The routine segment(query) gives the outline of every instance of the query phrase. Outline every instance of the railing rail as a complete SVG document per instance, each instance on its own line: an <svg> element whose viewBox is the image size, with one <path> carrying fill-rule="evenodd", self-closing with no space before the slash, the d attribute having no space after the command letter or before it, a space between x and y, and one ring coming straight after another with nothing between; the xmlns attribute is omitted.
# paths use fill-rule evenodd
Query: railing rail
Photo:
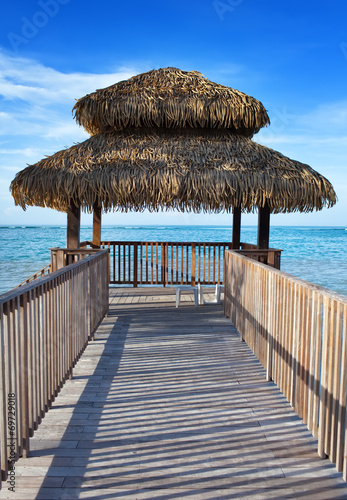
<svg viewBox="0 0 347 500"><path fill-rule="evenodd" d="M16 288L22 286L31 282L52 272L51 265L52 264L48 264L35 273L30 276L15 287Z"/></svg>
<svg viewBox="0 0 347 500"><path fill-rule="evenodd" d="M27 456L29 449L29 439L54 400L67 378L71 377L73 368L88 342L108 310L108 252L100 251L98 253L37 280L0 296L0 380L0 459L2 480L6 479L9 471L19 456Z"/></svg>
<svg viewBox="0 0 347 500"><path fill-rule="evenodd" d="M102 241L101 246L110 251L110 284L139 286L137 285L180 285L185 284L194 285L198 283L210 285L223 283L223 264L225 251L232 246L227 242L147 242L125 241ZM259 250L253 245L242 243L240 252L249 253L251 257L279 268L281 251L276 249ZM81 244L85 247L88 245L92 246L92 242L86 241Z"/></svg>
<svg viewBox="0 0 347 500"><path fill-rule="evenodd" d="M227 251L225 257L225 314L230 317L239 332L266 369L268 379L274 381L313 434L318 440L318 452L321 457L329 456L330 460L336 464L338 471L343 471L344 479L347 479L346 399L347 389L347 298L254 261L233 251Z"/></svg>

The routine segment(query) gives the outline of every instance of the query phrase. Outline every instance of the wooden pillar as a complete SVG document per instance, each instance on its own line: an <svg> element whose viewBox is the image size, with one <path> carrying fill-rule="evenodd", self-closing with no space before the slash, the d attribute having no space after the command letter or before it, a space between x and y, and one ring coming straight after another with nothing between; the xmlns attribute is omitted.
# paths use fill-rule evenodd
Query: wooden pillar
<svg viewBox="0 0 347 500"><path fill-rule="evenodd" d="M236 249L237 251L240 247L240 243L241 223L241 206L235 206L237 207L233 207L233 212L232 233L232 249Z"/></svg>
<svg viewBox="0 0 347 500"><path fill-rule="evenodd" d="M93 209L93 245L99 247L100 249L101 239L101 218L102 208L96 203L95 202Z"/></svg>
<svg viewBox="0 0 347 500"><path fill-rule="evenodd" d="M265 249L269 248L269 244L270 222L270 208L266 200L264 207L258 207L258 230L257 245L258 249Z"/></svg>
<svg viewBox="0 0 347 500"><path fill-rule="evenodd" d="M67 248L79 248L80 240L80 205L76 206L74 202L71 202L67 212Z"/></svg>

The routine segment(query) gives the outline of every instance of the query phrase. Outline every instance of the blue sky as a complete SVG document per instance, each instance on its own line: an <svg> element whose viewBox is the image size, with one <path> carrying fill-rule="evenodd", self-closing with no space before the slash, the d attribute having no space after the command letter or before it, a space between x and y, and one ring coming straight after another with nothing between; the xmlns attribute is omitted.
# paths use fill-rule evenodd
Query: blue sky
<svg viewBox="0 0 347 500"><path fill-rule="evenodd" d="M144 2L92 2L77 0L20 0L2 5L0 40L0 224L65 224L66 215L49 209L30 208L25 212L15 206L9 191L9 184L18 171L48 155L87 138L87 134L72 119L71 110L76 99L88 93L139 73L156 68L174 66L186 70L198 70L211 80L243 91L262 101L268 111L272 124L254 137L255 141L277 150L292 158L311 165L333 183L339 199L334 208L308 214L274 215L272 225L347 225L347 4L346 0L312 1L211 0L163 2L148 0ZM195 215L170 212L163 214L111 213L104 217L105 224L229 224L231 215ZM243 224L256 224L256 215L243 216ZM81 223L91 223L91 215L84 215Z"/></svg>

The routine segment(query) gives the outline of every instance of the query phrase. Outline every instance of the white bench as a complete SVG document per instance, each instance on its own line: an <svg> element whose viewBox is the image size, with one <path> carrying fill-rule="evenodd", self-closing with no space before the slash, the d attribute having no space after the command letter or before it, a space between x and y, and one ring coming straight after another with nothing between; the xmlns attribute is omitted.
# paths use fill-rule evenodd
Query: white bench
<svg viewBox="0 0 347 500"><path fill-rule="evenodd" d="M186 292L190 293L193 292L194 294L195 307L197 307L199 302L199 292L197 287L196 286L184 285L180 285L176 287L176 308L178 308L180 302L181 294L182 293L186 293Z"/></svg>
<svg viewBox="0 0 347 500"><path fill-rule="evenodd" d="M221 292L224 292L224 285L222 285L216 284L215 289L215 296L213 300L211 301L206 301L203 296L203 289L199 282L198 287L199 299L199 303L200 305L207 304L220 304L221 296Z"/></svg>

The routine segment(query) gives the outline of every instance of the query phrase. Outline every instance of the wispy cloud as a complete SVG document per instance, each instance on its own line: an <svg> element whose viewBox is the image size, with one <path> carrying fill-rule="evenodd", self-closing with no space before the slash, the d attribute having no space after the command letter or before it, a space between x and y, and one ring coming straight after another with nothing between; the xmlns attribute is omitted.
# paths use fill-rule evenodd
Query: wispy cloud
<svg viewBox="0 0 347 500"><path fill-rule="evenodd" d="M342 101L322 104L318 108L307 114L302 115L299 119L299 123L310 129L329 131L329 134L344 133L347 128L347 99Z"/></svg>
<svg viewBox="0 0 347 500"><path fill-rule="evenodd" d="M32 60L18 57L10 56L0 52L0 94L4 99L9 100L20 99L32 104L40 105L50 103L61 103L69 102L73 106L74 100L94 91L98 88L107 86L121 80L126 79L133 75L137 72L135 68L122 68L116 72L108 74L76 73L63 73L51 68L47 67Z"/></svg>
<svg viewBox="0 0 347 500"><path fill-rule="evenodd" d="M126 79L140 71L136 69L128 68L121 68L109 74L75 73L63 73L32 60L7 54L0 51L0 170L1 174L0 183L1 198L0 213L8 217L13 208L13 201L9 192L9 185L16 172L26 167L26 164L35 163L45 156L84 140L90 136L82 128L76 125L71 112L75 99L121 80Z"/></svg>
<svg viewBox="0 0 347 500"><path fill-rule="evenodd" d="M54 143L71 139L76 142L86 139L88 135L73 121L71 111L76 99L101 87L101 88L127 78L138 72L134 69L121 68L117 71L109 74L74 73L66 74L45 66L33 60L8 55L0 51L0 102L2 110L0 112L0 132L2 139L17 136L33 137L33 143L42 142L54 139Z"/></svg>

